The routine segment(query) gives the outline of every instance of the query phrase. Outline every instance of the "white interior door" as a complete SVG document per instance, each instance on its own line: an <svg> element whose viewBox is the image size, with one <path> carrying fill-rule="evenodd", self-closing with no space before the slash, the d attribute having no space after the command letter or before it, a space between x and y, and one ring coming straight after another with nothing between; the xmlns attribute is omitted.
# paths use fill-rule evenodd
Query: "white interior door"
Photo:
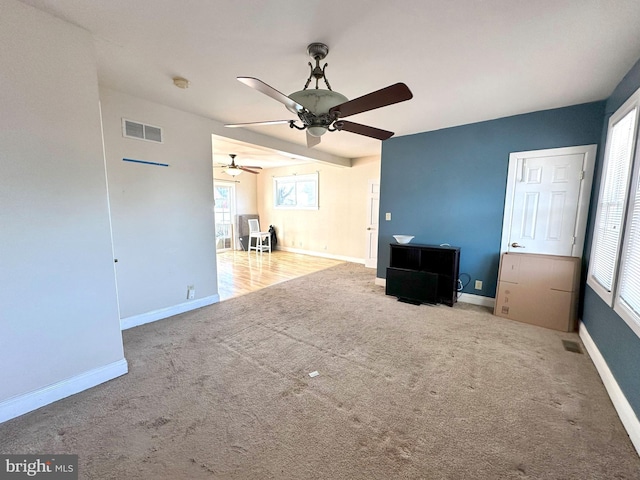
<svg viewBox="0 0 640 480"><path fill-rule="evenodd" d="M368 186L367 203L366 240L366 248L365 267L370 268L377 268L378 237L378 227L379 205L379 180L369 180Z"/></svg>
<svg viewBox="0 0 640 480"><path fill-rule="evenodd" d="M581 256L584 244L584 240L596 149L595 145L513 153L510 156L501 252L534 253L567 256Z"/></svg>

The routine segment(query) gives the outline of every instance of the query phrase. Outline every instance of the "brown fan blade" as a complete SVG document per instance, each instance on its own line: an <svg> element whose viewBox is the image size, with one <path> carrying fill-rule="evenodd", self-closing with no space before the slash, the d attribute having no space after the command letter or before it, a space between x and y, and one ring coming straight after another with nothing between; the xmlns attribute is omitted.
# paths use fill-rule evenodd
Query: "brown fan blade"
<svg viewBox="0 0 640 480"><path fill-rule="evenodd" d="M364 125L348 121L337 121L334 125L336 129L342 131L342 130L374 138L381 140L385 140L389 138L395 134L392 132Z"/></svg>
<svg viewBox="0 0 640 480"><path fill-rule="evenodd" d="M243 168L256 169L261 169L264 167L258 166L254 166L247 165L243 166Z"/></svg>
<svg viewBox="0 0 640 480"><path fill-rule="evenodd" d="M287 96L270 86L258 79L253 77L237 77L238 80L248 86L257 90L283 104L293 111L298 112L305 110L305 108Z"/></svg>
<svg viewBox="0 0 640 480"><path fill-rule="evenodd" d="M306 133L307 147L310 148L314 147L314 146L319 144L321 141L321 137L317 137L309 134L308 130Z"/></svg>
<svg viewBox="0 0 640 480"><path fill-rule="evenodd" d="M329 111L330 113L337 112L338 118L342 118L404 101L411 99L413 96L408 87L403 83L398 83L365 95L333 107Z"/></svg>
<svg viewBox="0 0 640 480"><path fill-rule="evenodd" d="M224 126L229 128L233 128L251 126L273 125L280 124L287 124L291 122L291 120L273 120L275 121L254 122L234 124L225 124Z"/></svg>
<svg viewBox="0 0 640 480"><path fill-rule="evenodd" d="M237 166L237 168L243 171L244 171L255 174L259 174L259 172L254 171L249 169L249 168L241 166Z"/></svg>

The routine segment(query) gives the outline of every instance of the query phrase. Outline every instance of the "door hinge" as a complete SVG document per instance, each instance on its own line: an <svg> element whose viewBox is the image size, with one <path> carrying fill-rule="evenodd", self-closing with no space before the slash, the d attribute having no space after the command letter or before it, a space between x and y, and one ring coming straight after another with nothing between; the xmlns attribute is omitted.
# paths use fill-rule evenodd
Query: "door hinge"
<svg viewBox="0 0 640 480"><path fill-rule="evenodd" d="M575 245L576 241L576 237L574 236L572 236L571 239L571 245Z"/></svg>
<svg viewBox="0 0 640 480"><path fill-rule="evenodd" d="M582 171L580 173L579 179L580 177L580 180L583 180L585 177L585 173L586 172Z"/></svg>

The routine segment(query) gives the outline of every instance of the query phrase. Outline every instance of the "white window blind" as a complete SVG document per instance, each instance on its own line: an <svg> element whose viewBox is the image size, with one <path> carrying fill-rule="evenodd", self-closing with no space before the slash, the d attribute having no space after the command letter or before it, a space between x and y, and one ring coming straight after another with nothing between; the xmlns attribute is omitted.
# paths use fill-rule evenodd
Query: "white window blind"
<svg viewBox="0 0 640 480"><path fill-rule="evenodd" d="M627 227L623 248L620 278L619 283L617 304L620 303L623 310L627 310L626 315L638 328L634 330L640 330L640 177L638 173L639 166L637 164L633 187L631 191L631 200L630 209L628 214ZM625 316L624 312L619 312L621 315Z"/></svg>
<svg viewBox="0 0 640 480"><path fill-rule="evenodd" d="M609 143L597 213L596 228L594 232L594 243L590 267L590 276L607 292L612 292L618 259L620 241L624 218L627 187L634 144L637 112L639 108L635 107L629 111L618 121L610 125L608 137Z"/></svg>

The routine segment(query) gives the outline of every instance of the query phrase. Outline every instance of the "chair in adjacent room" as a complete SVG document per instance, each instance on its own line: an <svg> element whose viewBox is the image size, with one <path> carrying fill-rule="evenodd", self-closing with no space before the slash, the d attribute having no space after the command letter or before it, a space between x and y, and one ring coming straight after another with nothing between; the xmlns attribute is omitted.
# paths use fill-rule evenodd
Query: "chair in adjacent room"
<svg viewBox="0 0 640 480"><path fill-rule="evenodd" d="M248 219L249 229L249 246L248 251L255 250L256 252L260 251L261 253L265 251L271 252L271 233L268 231L260 231L259 220L257 219Z"/></svg>

